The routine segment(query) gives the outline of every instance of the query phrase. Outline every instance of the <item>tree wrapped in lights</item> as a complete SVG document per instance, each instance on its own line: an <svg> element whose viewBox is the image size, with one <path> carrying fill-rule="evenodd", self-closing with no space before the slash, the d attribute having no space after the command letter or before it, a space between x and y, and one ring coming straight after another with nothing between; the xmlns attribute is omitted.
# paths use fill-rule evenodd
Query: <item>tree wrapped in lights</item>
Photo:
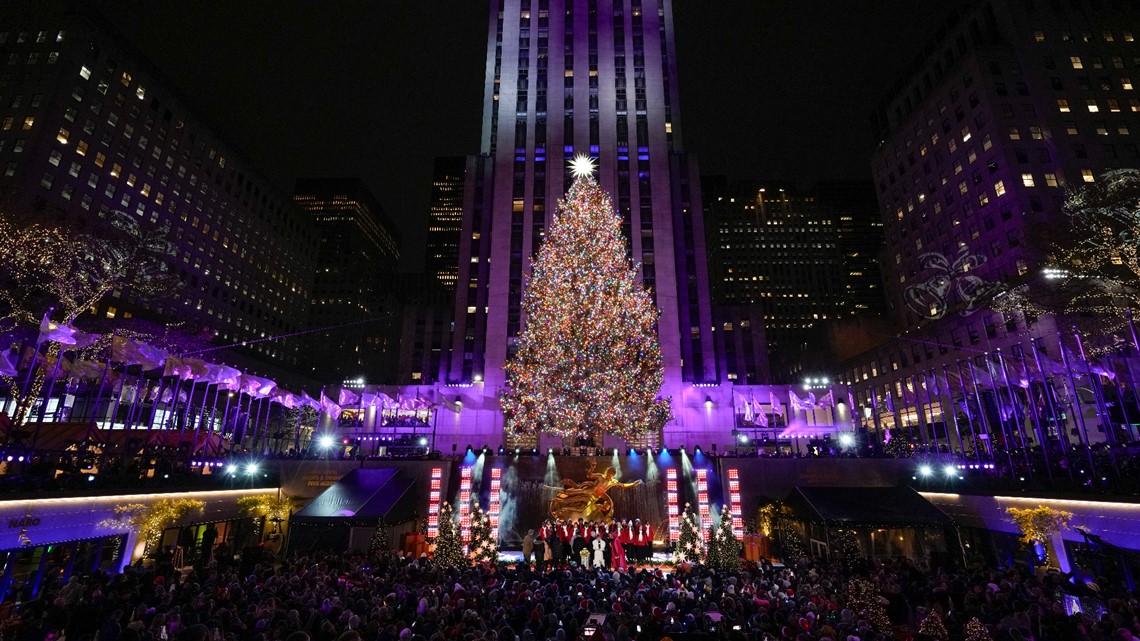
<svg viewBox="0 0 1140 641"><path fill-rule="evenodd" d="M203 513L205 505L203 501L191 499L162 499L148 505L140 504L127 504L116 506L113 510L113 518L100 522L100 526L116 529L128 528L137 532L139 538L145 542L143 556L151 556L157 552L164 531L179 520L193 513Z"/></svg>
<svg viewBox="0 0 1140 641"><path fill-rule="evenodd" d="M681 516L678 537L675 547L675 559L677 563L690 562L698 562L704 555L704 544L701 534L701 530L696 515L693 511L690 504L686 503L685 509Z"/></svg>
<svg viewBox="0 0 1140 641"><path fill-rule="evenodd" d="M891 624L884 607L880 601L878 591L874 583L868 580L859 578L853 578L848 582L847 597L847 603L848 607L870 623L879 634L888 634L891 630Z"/></svg>
<svg viewBox="0 0 1140 641"><path fill-rule="evenodd" d="M949 633L942 620L941 616L937 610L931 609L922 620L918 632L941 641L947 641L949 637Z"/></svg>
<svg viewBox="0 0 1140 641"><path fill-rule="evenodd" d="M471 524L470 559L476 563L496 563L498 559L498 544L488 516L477 503L473 503L471 514Z"/></svg>
<svg viewBox="0 0 1140 641"><path fill-rule="evenodd" d="M964 628L964 641L992 641L992 637L989 632L988 628L976 617L972 617L967 623Z"/></svg>
<svg viewBox="0 0 1140 641"><path fill-rule="evenodd" d="M390 526L382 516L377 520L377 526L369 545L369 554L372 558L376 558L387 553L390 547Z"/></svg>
<svg viewBox="0 0 1140 641"><path fill-rule="evenodd" d="M1020 541L1032 545L1035 541L1042 545L1046 553L1046 563L1051 567L1055 567L1054 551L1051 542L1054 535L1067 527L1073 516L1071 512L1060 510L1043 505L1032 508L1006 508L1007 513L1018 527L1022 535Z"/></svg>
<svg viewBox="0 0 1140 641"><path fill-rule="evenodd" d="M1124 327L1125 310L1140 308L1140 169L1121 169L1107 172L1094 181L1069 192L1061 215L1047 224L1031 226L1025 249L1036 253L1045 270L1028 274L1024 280L1008 283L993 299L992 307L998 311L1056 315L1063 318L1058 325L1079 327L1088 336L1108 336Z"/></svg>
<svg viewBox="0 0 1140 641"><path fill-rule="evenodd" d="M733 528L731 511L727 505L722 505L719 527L715 530L710 529L710 540L709 565L715 568L731 572L736 572L740 570L741 563L742 545L739 539L737 539ZM712 549L714 535L716 543L716 558L714 562Z"/></svg>
<svg viewBox="0 0 1140 641"><path fill-rule="evenodd" d="M637 281L637 270L628 260L619 217L608 196L592 176L589 158L575 160L576 180L563 201L536 258L522 300L527 325L519 337L519 349L506 365L507 385L501 399L504 414L515 434L531 437L543 432L566 437L600 433L617 435L629 440L659 430L670 417L669 400L657 398L663 382L662 359L657 337L658 313L647 290Z"/></svg>
<svg viewBox="0 0 1140 641"><path fill-rule="evenodd" d="M433 563L442 568L455 568L465 566L466 562L462 550L462 545L453 515L453 509L449 502L442 502L440 509L438 530L435 539L435 548L433 554Z"/></svg>

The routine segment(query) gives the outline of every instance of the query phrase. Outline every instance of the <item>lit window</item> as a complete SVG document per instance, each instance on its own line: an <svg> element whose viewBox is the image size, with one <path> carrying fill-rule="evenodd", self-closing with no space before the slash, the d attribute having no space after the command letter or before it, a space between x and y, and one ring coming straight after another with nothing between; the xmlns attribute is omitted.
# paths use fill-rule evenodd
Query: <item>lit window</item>
<svg viewBox="0 0 1140 641"><path fill-rule="evenodd" d="M60 151L56 150L52 150L49 156L49 163L55 166L59 165L62 159L62 155Z"/></svg>
<svg viewBox="0 0 1140 641"><path fill-rule="evenodd" d="M76 149L76 153L82 156L86 156L88 145L85 141L80 141L77 145Z"/></svg>
<svg viewBox="0 0 1140 641"><path fill-rule="evenodd" d="M1034 177L1032 173L1022 173L1021 175L1023 186L1030 187L1035 187L1035 182Z"/></svg>
<svg viewBox="0 0 1140 641"><path fill-rule="evenodd" d="M1009 129L1009 136L1010 140L1020 140L1021 138L1020 133L1018 128L1014 127Z"/></svg>
<svg viewBox="0 0 1140 641"><path fill-rule="evenodd" d="M1121 78L1121 85L1123 90L1129 91L1133 90L1133 86L1131 82L1130 78Z"/></svg>
<svg viewBox="0 0 1140 641"><path fill-rule="evenodd" d="M971 137L971 133L968 126L967 127L963 127L962 132L962 140L964 143L969 141Z"/></svg>
<svg viewBox="0 0 1140 641"><path fill-rule="evenodd" d="M106 157L102 152L97 152L94 163L97 167L103 167L105 163Z"/></svg>
<svg viewBox="0 0 1140 641"><path fill-rule="evenodd" d="M1095 178L1092 169L1082 169L1081 172L1083 181L1086 183L1091 183L1095 182Z"/></svg>
<svg viewBox="0 0 1140 641"><path fill-rule="evenodd" d="M145 99L145 95L146 91L142 85L139 85L136 89L136 94L137 98L141 100Z"/></svg>
<svg viewBox="0 0 1140 641"><path fill-rule="evenodd" d="M1133 35L1131 31L1123 31L1122 33L1122 37L1124 41L1129 42L1133 42Z"/></svg>
<svg viewBox="0 0 1140 641"><path fill-rule="evenodd" d="M35 116L29 116L24 119L22 130L30 130L34 126L35 120Z"/></svg>
<svg viewBox="0 0 1140 641"><path fill-rule="evenodd" d="M1035 42L1041 43L1045 41L1045 36L1044 32L1040 30L1035 30L1034 35Z"/></svg>
<svg viewBox="0 0 1140 641"><path fill-rule="evenodd" d="M1130 128L1124 125L1120 125L1119 127L1118 125L1118 134L1121 135L1130 135Z"/></svg>
<svg viewBox="0 0 1140 641"><path fill-rule="evenodd" d="M1087 99L1086 103L1089 112L1094 113L1099 112L1099 107L1095 99Z"/></svg>
<svg viewBox="0 0 1140 641"><path fill-rule="evenodd" d="M1073 69L1083 69L1083 64L1080 56L1071 56L1070 59Z"/></svg>
<svg viewBox="0 0 1140 641"><path fill-rule="evenodd" d="M1003 196L1006 192L1004 185L1004 181L998 180L994 185L995 194L998 196Z"/></svg>
<svg viewBox="0 0 1140 641"><path fill-rule="evenodd" d="M1069 113L1070 111L1069 101L1063 98L1059 98L1057 101L1059 111L1063 113Z"/></svg>
<svg viewBox="0 0 1140 641"><path fill-rule="evenodd" d="M69 134L68 130L64 128L60 128L57 134L57 141L62 144L68 144Z"/></svg>
<svg viewBox="0 0 1140 641"><path fill-rule="evenodd" d="M121 76L120 81L123 86L129 86L132 79L132 75L127 72L122 72Z"/></svg>
<svg viewBox="0 0 1140 641"><path fill-rule="evenodd" d="M117 312L117 308L113 306L109 306L106 312L106 318L112 319L116 317Z"/></svg>
<svg viewBox="0 0 1140 641"><path fill-rule="evenodd" d="M1114 37L1112 31L1104 30L1102 36L1103 34L1103 39L1107 42L1114 42Z"/></svg>
<svg viewBox="0 0 1140 641"><path fill-rule="evenodd" d="M1050 187L1058 187L1058 182L1055 173L1046 173L1045 176L1046 185Z"/></svg>
<svg viewBox="0 0 1140 641"><path fill-rule="evenodd" d="M1030 129L1031 138L1037 140L1043 139L1043 135L1042 128L1038 126L1031 126Z"/></svg>

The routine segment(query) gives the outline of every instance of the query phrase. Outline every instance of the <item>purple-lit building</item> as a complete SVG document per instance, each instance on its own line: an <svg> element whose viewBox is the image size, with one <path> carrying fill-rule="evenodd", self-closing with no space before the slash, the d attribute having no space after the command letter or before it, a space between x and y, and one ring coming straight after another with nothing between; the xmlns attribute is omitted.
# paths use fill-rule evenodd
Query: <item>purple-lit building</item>
<svg viewBox="0 0 1140 641"><path fill-rule="evenodd" d="M179 247L172 260L183 286L171 300L142 302L129 291L112 291L93 311L100 317L120 319L135 316L194 322L214 330L220 342L235 343L300 331L306 326L317 245L312 226L293 206L288 196L267 180L201 118L166 77L94 10L76 2L6 3L0 11L0 46L7 64L0 76L0 196L7 207L80 232L99 233L112 211L127 212L146 228L169 227L168 238ZM301 343L295 339L256 342L243 349L246 355L291 369L301 362Z"/></svg>
<svg viewBox="0 0 1140 641"><path fill-rule="evenodd" d="M1023 0L968 2L953 10L874 115L878 140L872 163L887 246L883 269L890 314L896 324L897 338L837 366L838 379L852 386L868 427L880 429L899 424L941 433L957 449L954 422L998 425L1018 402L1008 395L1008 380L1038 369L1032 341L1038 345L1040 357L1059 362L1058 328L1074 350L1071 333L1046 317L993 311L985 293L999 284L1016 284L1043 277L1042 255L1028 231L1060 214L1066 190L1093 182L1106 170L1140 165L1140 97L1133 84L1140 76L1140 46L1134 40L1140 21L1135 5L1121 3L1077 4ZM1057 404L1059 412L1088 414L1090 441L1106 439L1093 409L1097 399L1085 388L1075 400L1059 379L1046 384L1040 375L1031 384L1035 405ZM973 396L971 366L994 374L996 392L983 381L978 395L985 409L966 412L958 379L966 381L966 397ZM1070 438L1075 427L1070 421L1067 430L1044 424L1048 439Z"/></svg>
<svg viewBox="0 0 1140 641"><path fill-rule="evenodd" d="M684 398L693 384L716 384L717 370L707 276L699 179L695 162L683 147L671 1L624 0L601 5L583 0L498 0L491 3L481 154L468 159L453 339L446 381L479 389L477 405L494 415L474 427L475 439L499 444L504 436L497 396L504 381L503 366L515 348L524 322L520 304L530 259L540 246L543 232L572 179L567 163L575 154L586 153L598 159L598 177L620 212L633 259L661 311L659 333L665 372L663 395L672 396L678 420L664 431L685 431Z"/></svg>

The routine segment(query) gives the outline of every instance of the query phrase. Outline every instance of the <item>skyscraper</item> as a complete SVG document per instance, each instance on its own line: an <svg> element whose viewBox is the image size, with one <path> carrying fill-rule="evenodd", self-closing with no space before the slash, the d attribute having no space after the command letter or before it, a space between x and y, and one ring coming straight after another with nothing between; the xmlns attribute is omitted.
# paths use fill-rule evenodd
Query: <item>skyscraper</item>
<svg viewBox="0 0 1140 641"><path fill-rule="evenodd" d="M116 291L103 298L95 312L99 316L119 319L134 315L204 326L214 331L220 343L241 343L244 354L293 367L301 362L299 339L262 340L303 330L308 315L309 295L317 248L311 226L293 206L289 198L235 150L190 107L172 82L100 15L84 3L46 2L4 4L0 11L0 46L10 65L0 77L0 195L6 206L68 229L98 234L109 224L110 212L125 212L147 230L167 228L167 238L178 246L175 265L183 285L169 300L142 302L127 291Z"/></svg>
<svg viewBox="0 0 1140 641"><path fill-rule="evenodd" d="M434 163L426 245L426 272L433 275L448 291L455 291L458 269L459 241L463 217L463 199L466 158L460 157L437 157Z"/></svg>
<svg viewBox="0 0 1140 641"><path fill-rule="evenodd" d="M597 158L599 183L612 195L623 222L632 257L661 311L659 330L665 373L664 395L678 394L683 382L712 383L717 378L709 298L699 180L695 161L683 151L670 0L616 0L491 0L481 156L468 158L456 299L455 329L448 380L456 384L483 383L486 399L491 403L503 381L503 366L515 348L522 324L521 299L531 261L559 200L572 182L567 162L582 152Z"/></svg>
<svg viewBox="0 0 1140 641"><path fill-rule="evenodd" d="M310 327L320 330L309 335L310 366L314 377L331 382L362 378L371 383L395 381L400 323L398 308L385 284L396 274L400 254L398 236L387 214L359 179L351 178L297 179L293 197L298 206L309 214L319 237L320 249L317 259L311 304Z"/></svg>
<svg viewBox="0 0 1140 641"><path fill-rule="evenodd" d="M1015 361L1032 352L1029 340L1038 339L1044 355L1058 358L1057 327L1052 316L996 311L988 293L1043 277L1045 248L1035 245L1032 229L1046 227L1061 216L1066 189L1094 182L1104 170L1136 166L1139 161L1140 104L1134 86L1140 64L1134 30L1140 29L1140 14L1131 3L1075 3L994 0L963 3L952 8L935 35L881 103L874 116L879 144L871 160L886 238L885 287L900 338L842 364L839 378L855 387L856 401L870 406L872 396L882 400L889 391L896 402L907 395L913 402L925 376L949 377L962 362L984 368L999 350ZM901 414L881 416L882 424L922 425L923 412L898 408ZM942 421L941 401L926 402L930 422ZM946 421L952 423L953 413L947 406Z"/></svg>

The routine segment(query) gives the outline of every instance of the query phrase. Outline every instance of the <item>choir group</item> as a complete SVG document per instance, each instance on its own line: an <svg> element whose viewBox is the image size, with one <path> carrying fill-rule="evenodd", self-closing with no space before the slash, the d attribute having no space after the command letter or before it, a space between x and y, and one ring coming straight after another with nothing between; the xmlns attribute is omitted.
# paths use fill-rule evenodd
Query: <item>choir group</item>
<svg viewBox="0 0 1140 641"><path fill-rule="evenodd" d="M624 569L628 565L648 562L651 558L655 527L638 519L615 520L607 523L551 519L544 522L537 532L529 530L523 541L523 561L528 564L537 562L542 565L555 566L576 564L598 568Z"/></svg>

